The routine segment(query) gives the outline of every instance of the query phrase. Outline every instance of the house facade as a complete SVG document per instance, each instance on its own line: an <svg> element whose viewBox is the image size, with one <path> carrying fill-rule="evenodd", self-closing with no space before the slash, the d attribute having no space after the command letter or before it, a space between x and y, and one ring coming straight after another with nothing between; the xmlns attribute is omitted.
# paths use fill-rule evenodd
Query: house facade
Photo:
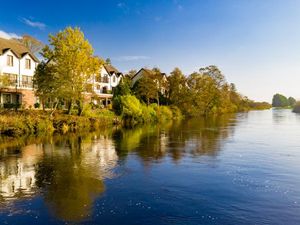
<svg viewBox="0 0 300 225"><path fill-rule="evenodd" d="M33 106L37 100L34 94L33 83L33 78L36 67L38 63L38 59L24 46L16 40L11 40L0 38L0 106L3 107L13 104L21 104L27 107Z"/></svg>
<svg viewBox="0 0 300 225"><path fill-rule="evenodd" d="M110 104L113 96L113 91L114 89L119 83L123 77L123 74L116 69L116 68L111 65L102 65L98 74L93 75L92 79L88 82L92 84L92 93L93 93L91 97L94 104L102 105L106 106Z"/></svg>

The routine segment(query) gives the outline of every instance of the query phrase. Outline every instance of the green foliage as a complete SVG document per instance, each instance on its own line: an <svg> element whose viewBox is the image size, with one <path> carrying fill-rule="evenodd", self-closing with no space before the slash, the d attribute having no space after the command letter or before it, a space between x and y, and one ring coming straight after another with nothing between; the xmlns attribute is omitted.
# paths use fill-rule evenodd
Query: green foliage
<svg viewBox="0 0 300 225"><path fill-rule="evenodd" d="M40 103L36 102L34 105L34 108L38 109L39 107L40 109Z"/></svg>
<svg viewBox="0 0 300 225"><path fill-rule="evenodd" d="M68 111L71 112L73 104L76 102L79 116L83 111L84 92L86 89L86 84L93 74L99 71L100 65L104 63L98 58L93 56L93 49L89 42L85 39L84 35L79 28L74 28L68 27L64 30L54 35L49 36L50 47L45 45L42 54L49 62L46 67L51 67L51 73L44 76L51 77L55 77L54 82L56 88L55 96L62 99L67 99L69 103ZM37 85L40 85L40 82L36 82Z"/></svg>
<svg viewBox="0 0 300 225"><path fill-rule="evenodd" d="M158 86L156 82L155 81L155 76L154 74L150 74L147 76L145 76L140 79L134 84L133 89L136 96L141 100L142 100L148 104L149 106L151 98L152 99L157 99L158 97Z"/></svg>
<svg viewBox="0 0 300 225"><path fill-rule="evenodd" d="M134 123L137 122L141 122L142 110L142 105L138 99L134 96L130 95L124 95L126 96L121 96L122 115L122 116L124 119Z"/></svg>
<svg viewBox="0 0 300 225"><path fill-rule="evenodd" d="M296 103L296 99L292 97L289 97L288 100L290 106L294 106Z"/></svg>
<svg viewBox="0 0 300 225"><path fill-rule="evenodd" d="M300 113L300 102L296 102L293 109L293 112L298 113Z"/></svg>
<svg viewBox="0 0 300 225"><path fill-rule="evenodd" d="M173 119L173 113L171 109L167 106L160 106L158 107L157 108L157 115L160 120L169 120Z"/></svg>
<svg viewBox="0 0 300 225"><path fill-rule="evenodd" d="M277 94L274 95L272 101L272 106L275 107L286 107L290 105L288 99L283 95L277 93Z"/></svg>

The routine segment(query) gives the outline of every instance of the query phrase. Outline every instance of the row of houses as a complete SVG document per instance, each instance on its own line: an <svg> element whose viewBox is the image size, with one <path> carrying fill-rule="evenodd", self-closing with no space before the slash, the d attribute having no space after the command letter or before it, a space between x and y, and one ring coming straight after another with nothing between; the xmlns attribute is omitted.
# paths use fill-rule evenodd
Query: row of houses
<svg viewBox="0 0 300 225"><path fill-rule="evenodd" d="M22 104L25 108L32 107L38 100L34 93L33 80L34 73L39 61L29 50L18 41L11 39L6 39L0 38L0 76L8 78L8 82L4 83L0 78L0 106L2 107L8 104ZM118 85L124 76L122 72L118 71L114 66L106 64L100 68L99 73L92 76L89 82L92 86L93 98L94 103L107 106L111 103L114 88ZM142 77L150 73L150 70L142 68L132 78L132 82L133 84ZM165 73L161 75L165 77Z"/></svg>

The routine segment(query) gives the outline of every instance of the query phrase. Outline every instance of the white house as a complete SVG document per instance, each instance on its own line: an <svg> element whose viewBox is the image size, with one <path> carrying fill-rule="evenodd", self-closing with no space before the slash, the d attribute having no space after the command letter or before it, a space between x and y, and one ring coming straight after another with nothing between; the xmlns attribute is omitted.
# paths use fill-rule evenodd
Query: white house
<svg viewBox="0 0 300 225"><path fill-rule="evenodd" d="M102 104L107 106L107 105L111 104L111 100L113 96L113 91L114 89L119 83L123 77L123 74L116 69L116 68L111 65L106 64L101 67L101 68L98 74L95 74L92 78L90 82L92 85L92 89L94 94L93 98L93 102L96 104Z"/></svg>
<svg viewBox="0 0 300 225"><path fill-rule="evenodd" d="M34 75L35 69L38 63L38 59L24 46L19 42L15 40L11 39L6 39L0 38L0 79L5 77L9 79L9 83L5 82L0 82L0 102L1 106L12 103L20 103L26 106L31 106L37 101L34 95L32 79Z"/></svg>

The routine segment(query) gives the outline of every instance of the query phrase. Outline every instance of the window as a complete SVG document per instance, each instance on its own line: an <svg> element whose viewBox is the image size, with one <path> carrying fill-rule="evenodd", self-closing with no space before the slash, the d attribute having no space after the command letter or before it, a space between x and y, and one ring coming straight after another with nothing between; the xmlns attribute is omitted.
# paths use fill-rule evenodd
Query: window
<svg viewBox="0 0 300 225"><path fill-rule="evenodd" d="M7 55L7 66L12 66L13 68L13 56L11 55Z"/></svg>
<svg viewBox="0 0 300 225"><path fill-rule="evenodd" d="M103 88L103 93L107 93L108 91L108 89L105 85Z"/></svg>
<svg viewBox="0 0 300 225"><path fill-rule="evenodd" d="M113 76L113 82L116 82L116 78L117 77Z"/></svg>
<svg viewBox="0 0 300 225"><path fill-rule="evenodd" d="M3 94L3 103L11 103L11 94Z"/></svg>
<svg viewBox="0 0 300 225"><path fill-rule="evenodd" d="M109 80L108 75L104 75L102 79L102 82L105 83L109 83Z"/></svg>
<svg viewBox="0 0 300 225"><path fill-rule="evenodd" d="M25 59L25 68L27 69L31 69L31 60L29 59Z"/></svg>
<svg viewBox="0 0 300 225"><path fill-rule="evenodd" d="M32 76L30 76L22 75L22 85L23 87L32 88L33 87Z"/></svg>
<svg viewBox="0 0 300 225"><path fill-rule="evenodd" d="M96 86L97 90L100 90L102 88L100 87L102 86L98 85Z"/></svg>

